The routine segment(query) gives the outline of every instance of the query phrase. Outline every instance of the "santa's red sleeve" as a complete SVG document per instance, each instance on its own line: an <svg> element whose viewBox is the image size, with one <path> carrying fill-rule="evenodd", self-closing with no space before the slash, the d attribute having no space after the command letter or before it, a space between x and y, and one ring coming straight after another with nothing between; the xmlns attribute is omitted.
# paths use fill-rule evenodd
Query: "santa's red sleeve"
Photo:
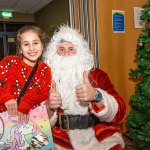
<svg viewBox="0 0 150 150"><path fill-rule="evenodd" d="M93 82L91 82L95 88L101 92L103 98L101 103L104 105L100 108L99 109L93 101L90 105L91 111L91 112L97 116L100 120L104 122L121 123L124 119L126 113L126 109L125 104L121 96L118 94L110 80L107 74L103 71L99 69L95 69L90 72L90 80Z"/></svg>
<svg viewBox="0 0 150 150"><path fill-rule="evenodd" d="M22 98L18 107L18 111L22 112L26 114L28 114L30 110L31 109L32 109L36 106L40 105L40 103L48 99L49 95L49 93L51 82L51 71L49 67L48 66L44 72L43 77L39 80L41 80L40 89L39 91L35 91L34 89L30 90L28 90L28 91Z"/></svg>

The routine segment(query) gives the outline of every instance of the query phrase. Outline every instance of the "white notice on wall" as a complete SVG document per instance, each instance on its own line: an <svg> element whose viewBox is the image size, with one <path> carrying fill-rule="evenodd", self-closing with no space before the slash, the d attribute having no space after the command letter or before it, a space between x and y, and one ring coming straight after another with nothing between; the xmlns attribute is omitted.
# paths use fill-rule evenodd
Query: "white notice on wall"
<svg viewBox="0 0 150 150"><path fill-rule="evenodd" d="M134 7L134 20L135 28L143 28L143 22L140 20L142 8L140 7Z"/></svg>

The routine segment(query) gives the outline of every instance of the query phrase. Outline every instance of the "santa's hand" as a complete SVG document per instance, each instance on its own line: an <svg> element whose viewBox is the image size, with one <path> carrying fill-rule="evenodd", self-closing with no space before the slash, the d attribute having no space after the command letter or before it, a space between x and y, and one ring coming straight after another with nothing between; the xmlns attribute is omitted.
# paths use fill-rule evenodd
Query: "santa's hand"
<svg viewBox="0 0 150 150"><path fill-rule="evenodd" d="M14 117L17 116L17 101L14 99L12 99L8 101L4 104L7 109L8 114Z"/></svg>
<svg viewBox="0 0 150 150"><path fill-rule="evenodd" d="M85 71L84 70L83 77L84 81L83 84L77 85L75 89L76 89L76 95L79 100L87 102L94 100L96 95L96 89L94 88L93 87L90 82L87 76Z"/></svg>
<svg viewBox="0 0 150 150"><path fill-rule="evenodd" d="M55 81L52 81L52 86L50 87L52 87L50 92L49 101L49 105L50 109L55 109L60 107L62 102L62 100L61 95L57 92L56 88L56 84Z"/></svg>

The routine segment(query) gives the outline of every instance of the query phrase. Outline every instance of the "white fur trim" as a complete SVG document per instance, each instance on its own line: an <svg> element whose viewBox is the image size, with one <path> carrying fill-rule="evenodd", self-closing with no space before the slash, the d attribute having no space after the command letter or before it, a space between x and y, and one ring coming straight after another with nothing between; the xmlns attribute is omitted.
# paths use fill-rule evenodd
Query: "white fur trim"
<svg viewBox="0 0 150 150"><path fill-rule="evenodd" d="M51 128L52 126L53 128L56 122L58 117L57 116L57 112L55 111L53 115L50 119Z"/></svg>
<svg viewBox="0 0 150 150"><path fill-rule="evenodd" d="M124 142L120 133L116 133L111 136L107 138L106 138L100 142L95 138L95 134L93 129L91 128L87 129L81 130L77 129L75 130L70 130L69 133L70 140L74 150L108 150L118 144L120 144L123 149L124 147ZM60 147L62 146L55 145L55 149L58 150L67 150L67 149Z"/></svg>
<svg viewBox="0 0 150 150"><path fill-rule="evenodd" d="M91 128L87 129L83 129L83 130L78 129L74 130L70 130L68 134L69 134L70 140L74 150L98 150L99 145L99 141L95 138L95 134L93 129Z"/></svg>
<svg viewBox="0 0 150 150"><path fill-rule="evenodd" d="M91 110L92 108L91 112L97 116L101 121L107 122L111 122L114 118L116 114L118 111L118 104L115 98L109 94L105 91L101 89L98 88L98 89L102 94L103 99L104 109L97 113L93 110L91 103L90 106Z"/></svg>
<svg viewBox="0 0 150 150"><path fill-rule="evenodd" d="M111 136L106 138L100 142L101 146L102 146L101 149L106 150L108 150L116 145L119 145L117 144L121 145L122 148L126 147L125 146L122 136L120 133L117 132Z"/></svg>

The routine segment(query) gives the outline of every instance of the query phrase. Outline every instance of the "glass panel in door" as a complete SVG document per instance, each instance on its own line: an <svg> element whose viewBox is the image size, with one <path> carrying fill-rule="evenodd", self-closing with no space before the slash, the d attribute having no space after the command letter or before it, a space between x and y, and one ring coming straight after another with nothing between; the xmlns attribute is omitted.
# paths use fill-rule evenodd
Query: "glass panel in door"
<svg viewBox="0 0 150 150"><path fill-rule="evenodd" d="M0 59L1 61L4 57L4 50L3 37L0 37Z"/></svg>
<svg viewBox="0 0 150 150"><path fill-rule="evenodd" d="M8 43L8 47L9 53L8 51L9 55L16 55L17 51L16 50L16 37L8 37L7 41Z"/></svg>

